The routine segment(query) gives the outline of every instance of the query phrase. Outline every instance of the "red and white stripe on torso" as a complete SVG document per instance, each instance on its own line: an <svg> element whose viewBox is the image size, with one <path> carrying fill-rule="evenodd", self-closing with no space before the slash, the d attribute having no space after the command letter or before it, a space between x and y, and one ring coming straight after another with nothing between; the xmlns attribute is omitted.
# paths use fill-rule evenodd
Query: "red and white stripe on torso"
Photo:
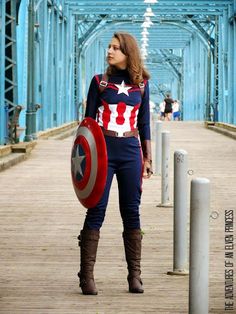
<svg viewBox="0 0 236 314"><path fill-rule="evenodd" d="M115 131L119 133L119 134L123 134L125 132L133 130L137 128L137 118L139 110L140 104L133 106L126 105L124 102L118 102L118 104L108 104L103 100L102 99L102 104L98 109L97 121L99 125L103 127L105 129Z"/></svg>

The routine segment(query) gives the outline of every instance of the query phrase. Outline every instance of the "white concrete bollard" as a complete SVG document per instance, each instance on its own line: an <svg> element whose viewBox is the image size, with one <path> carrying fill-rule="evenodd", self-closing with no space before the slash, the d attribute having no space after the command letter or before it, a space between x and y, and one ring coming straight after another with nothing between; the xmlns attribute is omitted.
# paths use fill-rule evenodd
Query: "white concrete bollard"
<svg viewBox="0 0 236 314"><path fill-rule="evenodd" d="M151 118L150 118L152 123L151 126L152 134L153 139L155 135L155 125L158 120L158 116L157 113L153 113L155 112L151 113Z"/></svg>
<svg viewBox="0 0 236 314"><path fill-rule="evenodd" d="M161 175L161 171L162 157L162 122L160 121L156 121L155 126L155 174L157 175Z"/></svg>
<svg viewBox="0 0 236 314"><path fill-rule="evenodd" d="M160 207L173 207L170 203L169 181L169 172L170 152L170 133L169 131L166 131L162 132L162 160L161 179L161 204L157 205Z"/></svg>
<svg viewBox="0 0 236 314"><path fill-rule="evenodd" d="M191 189L190 212L190 265L189 288L189 314L208 314L208 302L209 260L209 218L210 196L210 181L205 178L196 178L191 181Z"/></svg>
<svg viewBox="0 0 236 314"><path fill-rule="evenodd" d="M168 272L167 274L172 275L188 275L189 273L187 269L188 265L188 248L187 227L188 205L188 181L187 177L188 173L188 153L184 150L179 150L174 152L174 237L173 260L173 271Z"/></svg>

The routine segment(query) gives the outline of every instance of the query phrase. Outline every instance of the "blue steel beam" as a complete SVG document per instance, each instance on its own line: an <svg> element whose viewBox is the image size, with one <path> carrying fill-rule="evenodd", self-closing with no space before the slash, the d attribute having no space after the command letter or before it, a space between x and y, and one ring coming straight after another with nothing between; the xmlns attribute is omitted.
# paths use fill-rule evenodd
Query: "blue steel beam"
<svg viewBox="0 0 236 314"><path fill-rule="evenodd" d="M221 27L221 32L223 32L222 36L227 39L225 45L225 49L223 49L224 53L224 62L221 62L220 65L224 74L225 79L223 88L222 92L223 100L223 110L225 119L230 123L236 124L236 78L235 80L236 74L236 21L235 17L236 7L236 0L234 0L234 6L231 6L227 13L225 11L225 20L224 27L229 26L225 30ZM219 52L219 56L221 55ZM220 107L219 112L220 114Z"/></svg>
<svg viewBox="0 0 236 314"><path fill-rule="evenodd" d="M220 90L219 89L219 49L219 20L220 19L216 18L215 23L215 35L214 54L214 85L213 99L214 115L213 120L214 122L218 121L219 107Z"/></svg>
<svg viewBox="0 0 236 314"><path fill-rule="evenodd" d="M79 48L81 48L83 44L86 40L86 39L90 37L91 32L98 27L98 25L102 22L103 18L102 16L96 20L86 31L83 35L83 36L78 39L78 44Z"/></svg>
<svg viewBox="0 0 236 314"><path fill-rule="evenodd" d="M19 115L21 111L22 107L18 103L18 84L17 73L18 69L17 64L17 53L16 32L16 28L18 11L18 7L19 1L7 0L5 2L5 66L5 101L7 108L8 113L7 116L8 122L7 131L7 142L14 143L18 141L17 130L19 122Z"/></svg>
<svg viewBox="0 0 236 314"><path fill-rule="evenodd" d="M154 4L151 5L156 6L162 6L169 5L176 6L189 4L190 5L195 6L203 4L219 5L227 5L232 3L232 0L181 0L160 0ZM70 4L81 5L85 6L89 4L106 5L106 4L121 5L127 5L127 0L119 0L119 2L115 2L111 0L79 0L81 1L75 0L66 0L65 3ZM142 0L129 0L128 2L130 5L143 6L148 5Z"/></svg>
<svg viewBox="0 0 236 314"><path fill-rule="evenodd" d="M205 7L208 5L214 7L221 8L226 6L232 3L232 0L208 0L210 1L204 0L191 1L187 0L174 0L176 1L170 0L161 0L153 5L153 7L160 8L166 8L168 9L172 7L184 7L197 8L202 6ZM74 6L80 8L86 7L91 7L95 6L100 7L108 6L113 7L127 7L131 6L139 8L144 8L147 4L143 2L145 1L140 0L132 1L120 0L116 2L110 0L104 1L98 1L90 0L82 1L70 0L66 0L66 1L69 5Z"/></svg>
<svg viewBox="0 0 236 314"><path fill-rule="evenodd" d="M180 82L182 79L182 75L181 73L175 64L169 59L166 49L160 49L160 53L164 56L165 63L166 62L169 64L173 71L177 76Z"/></svg>
<svg viewBox="0 0 236 314"><path fill-rule="evenodd" d="M30 141L36 138L36 121L35 98L35 54L34 39L35 17L35 8L34 4L35 4L34 0L29 0L28 11L28 57L27 80L27 99L26 122L26 128L25 141Z"/></svg>
<svg viewBox="0 0 236 314"><path fill-rule="evenodd" d="M67 0L75 14L96 14L105 13L109 15L114 14L117 10L117 13L127 15L127 14L136 15L143 15L147 5L142 1L120 1L116 2L112 1L83 1ZM217 1L206 0L202 1L180 1L182 0L174 1L164 1L162 0L152 6L153 11L156 15L169 13L170 14L207 14L205 15L213 14L213 15L223 11L230 3L231 5L233 0Z"/></svg>
<svg viewBox="0 0 236 314"><path fill-rule="evenodd" d="M4 88L4 84L5 80L4 71L1 70L0 73L0 145L1 145L5 144L6 136L6 116L5 107L4 92L5 94ZM0 1L0 69L4 69L5 67L5 1L1 0L3 1Z"/></svg>
<svg viewBox="0 0 236 314"><path fill-rule="evenodd" d="M75 19L74 32L74 37L75 55L74 74L74 102L77 109L77 111L78 115L77 120L80 120L80 116L79 113L81 110L83 115L83 111L82 104L80 101L79 95L80 89L80 84L79 80L80 76L80 68L79 63L81 48L80 50L79 39L79 25L78 16L75 16L74 19Z"/></svg>
<svg viewBox="0 0 236 314"><path fill-rule="evenodd" d="M231 0L181 0L159 0L158 2L151 6L163 6L170 5L175 6L184 5L188 4L189 5L195 6L203 4L218 5L223 5L228 6L226 5L231 4L234 2ZM72 5L72 4L85 6L89 4L98 5L108 5L106 4L113 5L125 5L129 4L132 5L141 6L143 7L147 5L143 0L129 0L127 4L127 0L119 0L119 2L115 2L111 0L79 0L81 1L75 0L66 0L65 3Z"/></svg>
<svg viewBox="0 0 236 314"><path fill-rule="evenodd" d="M210 45L212 50L214 49L215 43L215 39L211 37L208 33L197 20L192 19L192 17L190 16L187 17L190 19L191 23L193 23L201 33L202 35Z"/></svg>
<svg viewBox="0 0 236 314"><path fill-rule="evenodd" d="M157 49L156 48L153 52L149 52L148 61L151 64L149 65L156 63L154 64L161 63L162 63L166 61L170 61L174 64L177 65L181 65L183 61L183 58L174 54L175 53L167 53L169 54L165 57L159 54L159 50ZM170 51L167 49L165 49L165 51Z"/></svg>
<svg viewBox="0 0 236 314"><path fill-rule="evenodd" d="M143 23L144 16L140 15L130 14L129 15L121 14L112 14L110 15L106 15L106 20L107 22L118 23L124 22L129 23L127 22L134 23ZM170 22L181 23L185 23L189 20L187 16L182 16L175 14L171 15L171 16L167 14L169 13L164 14L163 12L163 14L152 18L152 22L157 23ZM97 15L93 14L90 15L86 14L82 14L84 15L79 15L80 19L87 23L89 22L93 22L97 17ZM194 15L194 18L201 23L210 23L211 19L211 16L207 15L208 16L200 15Z"/></svg>
<svg viewBox="0 0 236 314"><path fill-rule="evenodd" d="M20 132L19 136L19 140L23 140L25 133L25 110L27 102L27 43L28 39L25 34L27 27L26 23L27 19L27 15L28 13L26 9L25 10L27 0L21 0L21 4L19 8L18 20L17 31L17 64L18 70L17 72L18 76L17 81L18 79L18 94L19 104L22 104L24 108L20 115L19 122Z"/></svg>
<svg viewBox="0 0 236 314"><path fill-rule="evenodd" d="M196 18L204 16L209 16L222 15L222 10L218 9L217 10L213 9L199 10L192 10L194 9L185 10L179 9L177 10L173 8L170 10L166 10L166 9L162 11L161 10L157 11L153 10L154 14L155 13L156 17L164 17L166 18L174 16L178 16L179 18L180 19L189 15L194 15ZM120 14L121 10L122 9L116 8L118 9L111 9L108 7L103 8L105 9L100 9L96 7L92 8L90 8L87 10L83 9L79 10L74 7L72 7L73 13L77 15L83 15L88 14L89 11L91 13L89 14L98 15L103 15L101 14L107 15L112 14L112 15L116 14ZM133 11L133 9L126 8L124 13L130 15L130 19L134 19L133 14L137 13L137 11ZM141 16L146 11L141 11L140 14ZM123 18L121 15L121 19Z"/></svg>
<svg viewBox="0 0 236 314"><path fill-rule="evenodd" d="M231 74L230 74L232 81L232 103L234 104L232 117L230 123L232 123L236 124L236 59L235 55L236 47L236 13L235 15L236 9L236 1L234 0L234 12L235 13L231 12L230 13L229 21L230 20L232 21L231 24L230 24L233 40L232 55L233 65L231 69ZM234 19L232 20L231 19L232 16L234 16ZM231 9L233 9L232 7Z"/></svg>

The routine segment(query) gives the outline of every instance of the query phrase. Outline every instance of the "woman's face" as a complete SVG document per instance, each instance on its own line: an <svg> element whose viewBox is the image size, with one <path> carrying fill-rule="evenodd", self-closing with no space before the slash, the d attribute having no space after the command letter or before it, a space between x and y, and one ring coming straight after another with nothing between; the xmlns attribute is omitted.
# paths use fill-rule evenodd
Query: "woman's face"
<svg viewBox="0 0 236 314"><path fill-rule="evenodd" d="M112 66L114 66L120 69L126 69L127 65L127 56L123 54L121 50L120 49L120 43L118 39L113 37L108 47L107 60L108 64Z"/></svg>

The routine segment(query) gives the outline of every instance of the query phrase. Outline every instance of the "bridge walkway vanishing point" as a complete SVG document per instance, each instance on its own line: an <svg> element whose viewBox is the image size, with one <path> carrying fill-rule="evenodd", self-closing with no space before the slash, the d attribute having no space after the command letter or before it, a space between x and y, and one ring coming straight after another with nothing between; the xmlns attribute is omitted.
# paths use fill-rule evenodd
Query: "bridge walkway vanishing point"
<svg viewBox="0 0 236 314"><path fill-rule="evenodd" d="M77 200L72 185L70 175L70 156L72 137L62 140L40 140L28 159L21 163L0 173L1 196L0 201L0 313L9 314L74 314L103 314L137 314L141 313L180 314L188 313L188 276L170 276L166 273L173 269L173 209L157 207L161 199L161 176L154 176L149 180L144 181L141 213L142 227L144 232L142 262L142 276L145 291L143 295L130 294L127 290L127 272L122 239L122 226L118 208L117 187L114 179L105 222L101 231L95 274L96 282L99 293L97 296L85 296L81 294L76 274L79 268L79 249L77 245L77 236L83 223L85 211ZM235 217L236 195L236 146L234 140L204 128L203 123L189 122L165 122L162 130L170 130L171 159L170 168L170 189L173 190L173 152L179 148L188 151L189 167L195 173L189 177L189 182L196 177L207 177L211 183L211 204L209 213L210 233L209 300L209 314L225 314L225 210L232 210ZM236 309L235 303L233 313Z"/></svg>

